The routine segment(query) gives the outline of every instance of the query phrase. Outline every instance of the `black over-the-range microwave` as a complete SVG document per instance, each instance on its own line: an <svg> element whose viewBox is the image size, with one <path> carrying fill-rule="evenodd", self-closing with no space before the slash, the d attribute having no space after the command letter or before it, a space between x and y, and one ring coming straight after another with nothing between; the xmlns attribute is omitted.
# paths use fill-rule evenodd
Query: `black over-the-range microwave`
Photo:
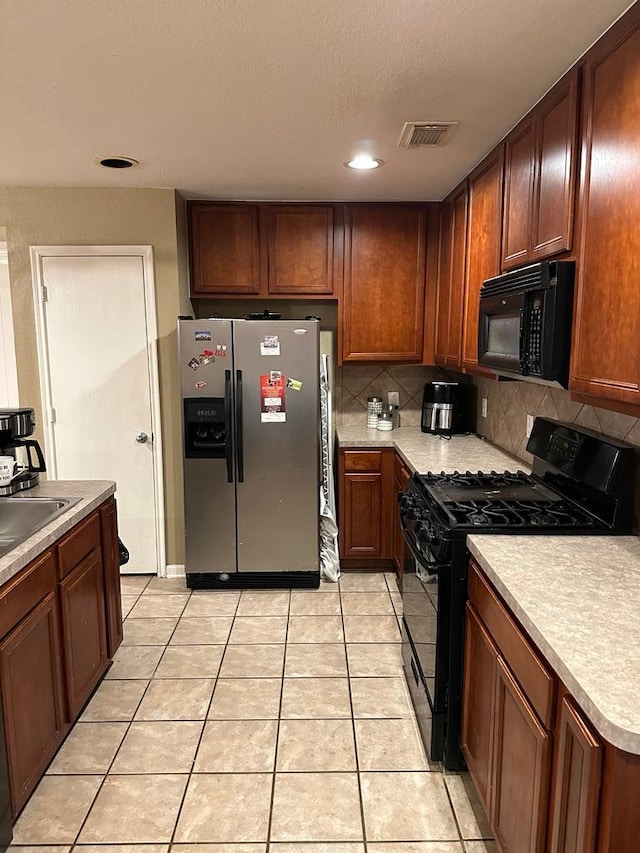
<svg viewBox="0 0 640 853"><path fill-rule="evenodd" d="M480 291L478 342L478 362L499 374L557 384L566 387L568 383L575 266L574 261L543 261L485 280Z"/></svg>

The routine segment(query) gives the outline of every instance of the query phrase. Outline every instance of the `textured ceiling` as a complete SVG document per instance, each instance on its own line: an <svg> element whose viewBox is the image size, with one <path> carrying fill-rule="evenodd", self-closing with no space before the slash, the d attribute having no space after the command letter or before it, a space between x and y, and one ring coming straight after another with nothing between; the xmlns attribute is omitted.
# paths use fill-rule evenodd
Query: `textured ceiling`
<svg viewBox="0 0 640 853"><path fill-rule="evenodd" d="M173 187L195 197L271 199L441 199L630 4L623 0L303 0L0 0L0 186L124 186ZM460 123L445 148L411 152L396 147L403 123L408 120L456 120ZM364 150L387 162L375 173L353 174L340 165L346 158ZM142 165L131 172L109 172L93 164L96 157L117 154L135 157Z"/></svg>

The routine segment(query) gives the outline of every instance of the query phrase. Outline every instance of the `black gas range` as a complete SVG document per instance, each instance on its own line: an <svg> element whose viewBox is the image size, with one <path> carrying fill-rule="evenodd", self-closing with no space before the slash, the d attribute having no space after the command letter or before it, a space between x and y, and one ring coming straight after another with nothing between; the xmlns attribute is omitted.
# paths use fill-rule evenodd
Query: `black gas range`
<svg viewBox="0 0 640 853"><path fill-rule="evenodd" d="M468 559L466 536L481 533L521 535L543 534L586 535L624 534L631 532L636 451L632 446L584 428L544 418L536 418L526 449L534 455L533 472L466 472L414 474L399 501L400 522L408 550L403 583L403 654L405 673L427 750L432 760L442 760L448 769L464 767L460 746L462 699L464 623Z"/></svg>

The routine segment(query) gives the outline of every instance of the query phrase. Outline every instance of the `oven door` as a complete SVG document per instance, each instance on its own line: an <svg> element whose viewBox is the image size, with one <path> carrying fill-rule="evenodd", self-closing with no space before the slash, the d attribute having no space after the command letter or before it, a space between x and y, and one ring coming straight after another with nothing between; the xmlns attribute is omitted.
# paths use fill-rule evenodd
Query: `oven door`
<svg viewBox="0 0 640 853"><path fill-rule="evenodd" d="M407 544L407 559L402 589L403 609L402 651L406 678L423 738L430 760L442 761L445 732L447 682L448 672L449 603L450 591L450 565L437 563L429 549L417 541L409 522L401 513L402 532Z"/></svg>
<svg viewBox="0 0 640 853"><path fill-rule="evenodd" d="M500 371L521 374L525 358L523 347L525 336L525 292L518 292L488 297L481 297L480 304L478 335L478 364Z"/></svg>

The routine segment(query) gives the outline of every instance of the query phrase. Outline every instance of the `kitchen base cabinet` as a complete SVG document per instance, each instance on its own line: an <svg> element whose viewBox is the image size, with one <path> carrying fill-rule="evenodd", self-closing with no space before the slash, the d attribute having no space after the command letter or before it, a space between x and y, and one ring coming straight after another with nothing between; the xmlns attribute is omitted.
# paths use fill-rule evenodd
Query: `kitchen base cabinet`
<svg viewBox="0 0 640 853"><path fill-rule="evenodd" d="M398 505L399 496L403 493L411 476L408 469L404 465L400 456L396 452L394 462L394 494L393 517L392 521L393 529L393 557L397 580L400 590L402 590L402 581L404 573L406 554L406 548L399 518Z"/></svg>
<svg viewBox="0 0 640 853"><path fill-rule="evenodd" d="M341 450L339 460L339 475L340 481L339 502L340 550L341 563L344 568L392 566L393 496L393 473L394 451L390 449L379 450Z"/></svg>
<svg viewBox="0 0 640 853"><path fill-rule="evenodd" d="M123 640L123 628L121 594L119 545L117 525L117 511L115 499L111 498L100 509L100 518L105 597L107 640L107 655L111 659Z"/></svg>
<svg viewBox="0 0 640 853"><path fill-rule="evenodd" d="M32 792L63 739L69 727L64 714L63 683L57 602L54 591L50 591L40 602L0 643L0 675L11 798L12 814L16 816Z"/></svg>

